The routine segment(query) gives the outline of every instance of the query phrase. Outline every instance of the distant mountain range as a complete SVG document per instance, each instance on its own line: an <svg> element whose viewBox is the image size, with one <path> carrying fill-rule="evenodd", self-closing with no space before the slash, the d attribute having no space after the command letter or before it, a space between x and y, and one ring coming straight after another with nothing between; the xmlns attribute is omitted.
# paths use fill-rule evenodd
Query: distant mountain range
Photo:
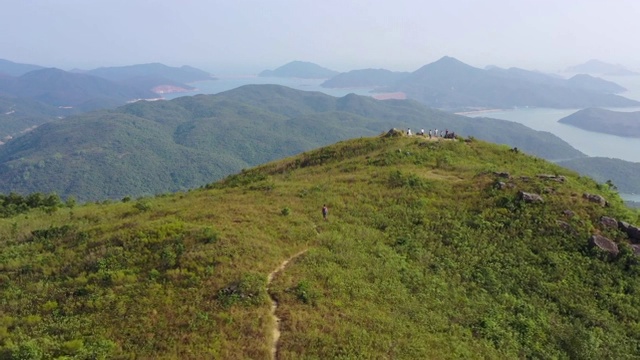
<svg viewBox="0 0 640 360"><path fill-rule="evenodd" d="M311 62L297 61L293 61L273 70L265 70L259 73L259 77L277 77L294 78L317 79L325 79L330 78L339 74L339 72L325 68Z"/></svg>
<svg viewBox="0 0 640 360"><path fill-rule="evenodd" d="M577 108L596 106L622 107L629 106L639 106L640 102L611 94L612 84L603 80L579 78L572 81L558 79L558 78L520 69L493 69L484 70L467 65L454 58L445 57L435 62L424 66L384 90L392 92L402 91L409 97L432 107L450 110L463 110L497 108L530 107Z"/></svg>
<svg viewBox="0 0 640 360"><path fill-rule="evenodd" d="M517 123L485 118L469 118L431 109L411 100L378 101L369 97L353 95L337 98L322 93L301 91L275 85L250 85L219 94L177 98L170 101L138 102L115 109L87 113L44 124L0 147L0 192L55 192L64 197L72 195L81 200L117 198L182 190L200 186L245 168L292 155L344 139L379 134L393 127L402 128L448 129L464 136L471 136L517 147L523 151L550 159L576 158L584 155L550 133L535 131Z"/></svg>
<svg viewBox="0 0 640 360"><path fill-rule="evenodd" d="M628 69L621 65L611 64L597 60L593 59L582 64L569 67L564 72L571 73L582 73L599 75L616 76L633 76L640 75L640 73L632 71Z"/></svg>
<svg viewBox="0 0 640 360"><path fill-rule="evenodd" d="M210 73L188 66L172 67L157 63L115 67L105 67L87 71L77 70L69 72L54 68L46 68L36 65L22 64L0 59L0 143L8 139L41 124L54 119L76 113L104 108L113 108L138 99L158 98L162 93L193 90L186 82L215 79Z"/></svg>
<svg viewBox="0 0 640 360"><path fill-rule="evenodd" d="M15 77L23 75L31 71L42 69L45 67L36 65L17 63L8 60L0 59L0 78L2 77L1 75L7 75Z"/></svg>
<svg viewBox="0 0 640 360"><path fill-rule="evenodd" d="M625 137L640 137L640 111L628 112L615 111L598 108L588 108L576 112L559 120L558 122L572 125L585 130Z"/></svg>

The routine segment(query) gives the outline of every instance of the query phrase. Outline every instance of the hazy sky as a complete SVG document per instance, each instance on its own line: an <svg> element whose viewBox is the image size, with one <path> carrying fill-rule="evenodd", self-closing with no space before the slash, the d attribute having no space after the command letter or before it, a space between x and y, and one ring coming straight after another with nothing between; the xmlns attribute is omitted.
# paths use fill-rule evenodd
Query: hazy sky
<svg viewBox="0 0 640 360"><path fill-rule="evenodd" d="M640 71L640 1L636 0L383 0L34 0L0 0L0 59L70 69L158 62L174 66L186 64L202 68L215 74L252 73L275 68L293 60L310 61L338 71L367 68L383 68L400 71L412 71L445 55L452 56L473 66L497 65L503 67L515 66L532 70L554 71L592 59L621 64Z"/></svg>

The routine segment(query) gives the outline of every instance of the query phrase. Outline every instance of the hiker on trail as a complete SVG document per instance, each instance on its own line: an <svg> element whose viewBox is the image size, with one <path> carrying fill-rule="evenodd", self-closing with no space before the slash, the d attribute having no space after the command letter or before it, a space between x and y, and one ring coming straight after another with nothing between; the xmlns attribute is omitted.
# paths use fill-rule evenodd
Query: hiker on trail
<svg viewBox="0 0 640 360"><path fill-rule="evenodd" d="M438 129L436 128L434 132L436 139L438 136Z"/></svg>
<svg viewBox="0 0 640 360"><path fill-rule="evenodd" d="M324 203L322 210L323 219L326 221L328 220L328 207Z"/></svg>
<svg viewBox="0 0 640 360"><path fill-rule="evenodd" d="M411 136L412 135L411 130L412 129L408 128L407 133L408 136Z"/></svg>
<svg viewBox="0 0 640 360"><path fill-rule="evenodd" d="M432 136L432 131L430 128L429 133L429 137L431 140Z"/></svg>
<svg viewBox="0 0 640 360"><path fill-rule="evenodd" d="M448 133L448 129L446 129L445 132L445 136L443 137L447 138L449 131Z"/></svg>
<svg viewBox="0 0 640 360"><path fill-rule="evenodd" d="M420 135L424 136L425 134L424 128L423 130L422 128L419 134Z"/></svg>

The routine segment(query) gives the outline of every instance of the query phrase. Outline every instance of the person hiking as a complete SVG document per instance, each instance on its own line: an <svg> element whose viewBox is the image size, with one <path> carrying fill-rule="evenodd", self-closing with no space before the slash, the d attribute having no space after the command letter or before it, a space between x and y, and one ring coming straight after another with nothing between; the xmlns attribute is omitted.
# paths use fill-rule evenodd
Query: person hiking
<svg viewBox="0 0 640 360"><path fill-rule="evenodd" d="M328 220L328 207L324 203L322 210L323 219L326 221Z"/></svg>

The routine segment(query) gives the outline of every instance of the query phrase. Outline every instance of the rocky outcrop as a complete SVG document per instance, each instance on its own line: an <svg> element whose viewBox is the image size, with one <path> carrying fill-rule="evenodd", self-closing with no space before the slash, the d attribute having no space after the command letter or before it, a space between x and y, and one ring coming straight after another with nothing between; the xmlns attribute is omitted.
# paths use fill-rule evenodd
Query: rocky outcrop
<svg viewBox="0 0 640 360"><path fill-rule="evenodd" d="M385 137L395 137L402 136L405 134L404 131L396 129L397 128L391 128L385 135Z"/></svg>
<svg viewBox="0 0 640 360"><path fill-rule="evenodd" d="M564 176L560 175L542 174L537 174L538 178L555 181L558 182L565 182L566 180L566 178Z"/></svg>
<svg viewBox="0 0 640 360"><path fill-rule="evenodd" d="M602 206L604 207L608 205L608 203L605 198L600 195L594 194L584 193L582 198L586 199L591 202L597 203Z"/></svg>
<svg viewBox="0 0 640 360"><path fill-rule="evenodd" d="M630 245L634 255L636 256L640 256L640 244L632 244Z"/></svg>
<svg viewBox="0 0 640 360"><path fill-rule="evenodd" d="M618 228L622 231L626 233L632 243L640 243L640 228L634 225L629 224L623 221L618 221Z"/></svg>
<svg viewBox="0 0 640 360"><path fill-rule="evenodd" d="M533 193L529 193L522 191L521 190L518 194L519 199L525 202L526 203L540 203L544 202L544 199L538 194Z"/></svg>
<svg viewBox="0 0 640 360"><path fill-rule="evenodd" d="M592 236L589 240L589 245L592 247L596 247L608 253L614 257L618 255L619 251L618 247L616 243L610 239L597 234Z"/></svg>

